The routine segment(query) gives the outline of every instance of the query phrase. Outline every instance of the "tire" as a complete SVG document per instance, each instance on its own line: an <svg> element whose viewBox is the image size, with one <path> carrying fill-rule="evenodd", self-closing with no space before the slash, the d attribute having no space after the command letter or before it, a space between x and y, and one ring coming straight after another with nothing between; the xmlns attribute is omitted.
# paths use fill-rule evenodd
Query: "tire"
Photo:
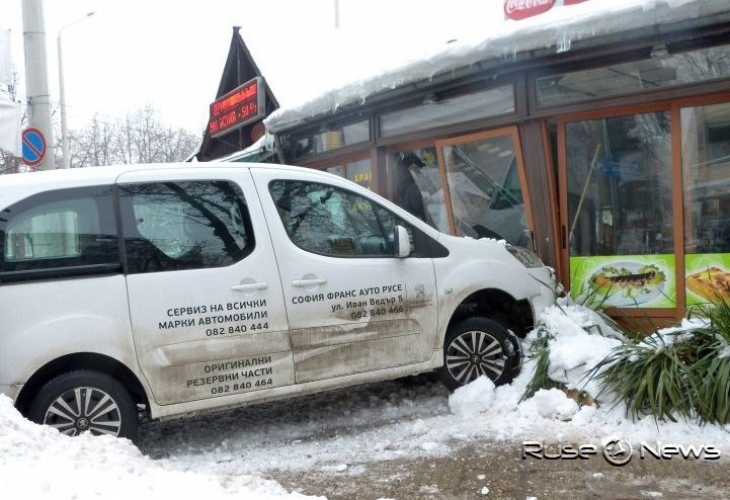
<svg viewBox="0 0 730 500"><path fill-rule="evenodd" d="M87 431L95 435L104 434L131 439L136 438L138 423L138 411L135 403L122 384L108 375L96 371L81 370L62 374L51 380L40 389L30 405L27 417L36 423L48 425L57 429L63 434L75 436Z"/></svg>
<svg viewBox="0 0 730 500"><path fill-rule="evenodd" d="M439 370L439 376L443 384L452 391L471 382L485 374L496 386L510 383L519 371L521 360L520 344L514 335L498 322L485 318L470 318L453 326L447 333L444 345L444 364Z"/></svg>

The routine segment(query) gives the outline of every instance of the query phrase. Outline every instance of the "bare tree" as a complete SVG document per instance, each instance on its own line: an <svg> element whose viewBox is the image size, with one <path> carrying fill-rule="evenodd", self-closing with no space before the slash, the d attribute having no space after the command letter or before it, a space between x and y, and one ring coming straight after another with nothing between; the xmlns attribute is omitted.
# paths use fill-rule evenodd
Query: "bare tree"
<svg viewBox="0 0 730 500"><path fill-rule="evenodd" d="M104 121L97 114L85 128L68 131L70 163L72 168L138 163L166 163L183 161L191 155L199 145L200 140L198 136L181 128L176 129L163 125L157 117L157 113L151 106L147 106L127 115L124 119L117 119L112 122ZM21 159L0 149L0 174L17 172L22 169ZM15 98L15 82L10 88L11 98ZM59 157L56 164L61 164L63 160ZM56 153L60 155L60 147L56 147Z"/></svg>
<svg viewBox="0 0 730 500"><path fill-rule="evenodd" d="M181 161L188 157L198 145L199 139L193 134L182 129L173 130L172 128L164 126L157 118L157 114L153 108L146 106L116 123L116 133L112 139L112 163L165 163Z"/></svg>
<svg viewBox="0 0 730 500"><path fill-rule="evenodd" d="M19 171L21 163L19 158L7 151L0 149L0 174L15 173ZM17 70L13 68L10 82L8 85L8 92L10 97L14 102L17 96L18 74Z"/></svg>
<svg viewBox="0 0 730 500"><path fill-rule="evenodd" d="M96 115L89 126L82 130L69 132L69 138L70 162L73 168L83 167L109 165L113 163L114 155L113 145L115 136L116 126L103 121Z"/></svg>
<svg viewBox="0 0 730 500"><path fill-rule="evenodd" d="M20 169L20 158L16 157L11 153L0 148L0 174L17 173Z"/></svg>

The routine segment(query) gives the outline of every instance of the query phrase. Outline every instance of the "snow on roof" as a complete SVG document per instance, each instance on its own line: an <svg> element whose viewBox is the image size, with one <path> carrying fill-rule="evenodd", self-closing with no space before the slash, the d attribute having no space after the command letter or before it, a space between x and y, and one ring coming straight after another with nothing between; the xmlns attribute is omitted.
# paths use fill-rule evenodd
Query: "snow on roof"
<svg viewBox="0 0 730 500"><path fill-rule="evenodd" d="M295 105L279 108L264 121L268 129L276 133L309 119L337 110L343 106L357 103L364 104L367 99L379 93L399 88L411 83L430 80L437 76L484 61L516 58L517 54L540 49L552 49L559 53L569 51L576 41L601 37L650 26L661 26L730 12L727 0L593 0L579 4L555 9L534 17L518 21L480 22L476 28L464 30L459 27L459 39L447 42L429 43L425 34L419 33L416 46L400 43L394 36L374 37L365 44L370 52L376 52L371 61L361 57L332 57L332 64L337 70L327 75L327 88ZM355 51L354 44L343 50ZM343 39L335 42L347 42L343 34ZM379 48L378 43L388 43Z"/></svg>
<svg viewBox="0 0 730 500"><path fill-rule="evenodd" d="M262 155L273 150L275 146L274 141L274 137L267 131L264 135L251 145L243 150L216 159L216 161L232 162L241 161L254 161Z"/></svg>

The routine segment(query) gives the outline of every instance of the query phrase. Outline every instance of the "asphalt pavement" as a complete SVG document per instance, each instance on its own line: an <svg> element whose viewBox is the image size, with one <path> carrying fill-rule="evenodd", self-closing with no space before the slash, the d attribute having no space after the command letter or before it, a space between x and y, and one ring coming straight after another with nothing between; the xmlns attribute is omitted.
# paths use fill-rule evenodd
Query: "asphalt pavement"
<svg viewBox="0 0 730 500"><path fill-rule="evenodd" d="M583 459L549 460L523 456L522 443L473 443L446 458L424 458L351 464L347 468L298 472L286 471L270 473L270 477L289 490L309 495L325 496L328 500L376 500L380 499L411 500L429 499L450 500L486 499L491 500L605 499L618 500L657 498L664 500L707 499L730 499L730 457L722 457L718 460L686 459L674 456L670 459L640 458L635 454L627 465L615 466L599 455Z"/></svg>

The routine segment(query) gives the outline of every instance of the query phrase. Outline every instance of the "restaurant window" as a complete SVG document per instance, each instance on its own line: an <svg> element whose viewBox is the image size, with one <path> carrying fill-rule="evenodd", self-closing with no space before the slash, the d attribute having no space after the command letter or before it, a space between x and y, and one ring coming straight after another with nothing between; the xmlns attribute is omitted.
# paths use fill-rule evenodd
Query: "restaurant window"
<svg viewBox="0 0 730 500"><path fill-rule="evenodd" d="M368 189L371 189L372 183L372 171L370 159L364 159L327 167L324 169L330 173L346 178Z"/></svg>
<svg viewBox="0 0 730 500"><path fill-rule="evenodd" d="M723 46L670 55L661 43L652 52L652 58L637 61L537 78L537 101L540 106L554 106L596 99L647 92L663 88L721 78L730 77L730 46Z"/></svg>
<svg viewBox="0 0 730 500"><path fill-rule="evenodd" d="M380 117L380 137L386 137L480 119L514 113L515 109L514 92L513 87L509 85L457 97L440 99L436 94L426 96L422 105L384 114Z"/></svg>
<svg viewBox="0 0 730 500"><path fill-rule="evenodd" d="M300 158L309 155L335 150L350 145L368 142L370 139L370 129L368 120L364 120L358 122L345 125L331 126L327 128L307 135L296 140L293 152L295 158Z"/></svg>
<svg viewBox="0 0 730 500"><path fill-rule="evenodd" d="M565 160L567 191L567 224L564 228L569 254L571 293L583 302L602 307L637 307L676 308L672 172L670 115L667 111L569 122L565 124Z"/></svg>
<svg viewBox="0 0 730 500"><path fill-rule="evenodd" d="M713 300L719 295L727 300L730 296L730 103L683 108L681 112L682 132L682 164L684 195L684 233L687 306Z"/></svg>
<svg viewBox="0 0 730 500"><path fill-rule="evenodd" d="M504 131L494 131L490 133L438 141L435 145L445 172L448 189L449 207L453 223L453 232L458 235L479 238L483 237L504 240L515 245L531 248L531 241L523 195L523 170L522 159L517 148L517 134L512 128Z"/></svg>
<svg viewBox="0 0 730 500"><path fill-rule="evenodd" d="M423 147L425 148L401 150L387 154L387 177L392 180L392 201L417 217L443 232L449 233L449 227L443 190L435 147Z"/></svg>

